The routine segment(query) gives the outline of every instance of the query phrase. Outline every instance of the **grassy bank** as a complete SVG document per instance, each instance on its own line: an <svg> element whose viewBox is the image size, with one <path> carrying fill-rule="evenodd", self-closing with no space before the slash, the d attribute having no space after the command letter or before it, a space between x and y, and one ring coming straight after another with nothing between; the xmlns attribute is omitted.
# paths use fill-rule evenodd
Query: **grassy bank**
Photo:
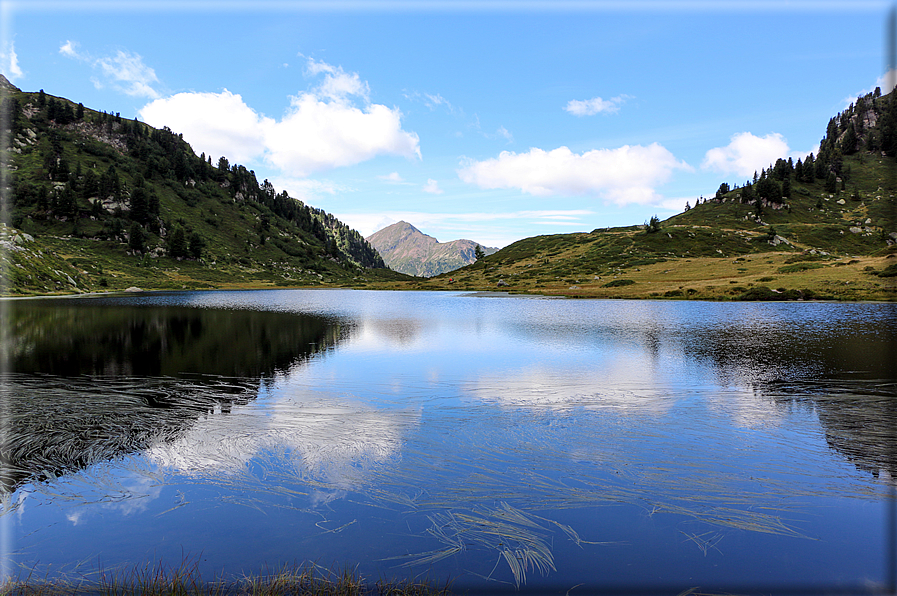
<svg viewBox="0 0 897 596"><path fill-rule="evenodd" d="M488 263L431 279L408 284L421 289L492 290L583 298L733 300L817 299L854 301L865 300L897 301L896 255L892 253L873 256L842 256L818 255L789 252L772 252L723 258L708 257L648 259L638 264L594 266L586 259L570 255L559 255L564 265L558 270L536 257L505 263Z"/></svg>
<svg viewBox="0 0 897 596"><path fill-rule="evenodd" d="M350 570L335 572L311 563L295 566L286 565L270 572L231 579L217 578L209 581L202 577L195 562L186 560L176 567L168 567L160 563L116 571L99 570L93 574L77 578L37 579L31 573L24 578L9 580L0 587L0 594L12 596L53 596L91 594L110 596L138 595L143 596L274 596L285 595L308 596L436 596L450 594L449 583L438 584L425 580L379 580L372 583Z"/></svg>

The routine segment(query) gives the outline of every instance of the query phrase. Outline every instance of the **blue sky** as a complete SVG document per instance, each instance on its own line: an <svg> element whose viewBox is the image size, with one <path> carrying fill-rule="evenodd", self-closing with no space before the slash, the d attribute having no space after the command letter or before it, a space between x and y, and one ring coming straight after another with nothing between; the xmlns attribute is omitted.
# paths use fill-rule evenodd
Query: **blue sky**
<svg viewBox="0 0 897 596"><path fill-rule="evenodd" d="M721 182L742 183L778 157L802 156L816 148L829 119L859 95L886 85L885 26L892 3L878 1L634 2L354 2L58 1L30 0L26 2L1 1L0 71L22 90L44 92L182 133L196 152L242 164L290 195L331 213L366 235L402 219L444 242L464 237L491 246L504 246L523 237L642 223L654 214L664 220L701 196L712 195Z"/></svg>

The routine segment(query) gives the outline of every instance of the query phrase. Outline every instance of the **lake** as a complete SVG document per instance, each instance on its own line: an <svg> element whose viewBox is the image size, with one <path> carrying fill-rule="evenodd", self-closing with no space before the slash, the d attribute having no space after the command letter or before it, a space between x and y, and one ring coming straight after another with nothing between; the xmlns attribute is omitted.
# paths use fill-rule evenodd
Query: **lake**
<svg viewBox="0 0 897 596"><path fill-rule="evenodd" d="M3 375L2 520L3 574L74 577L151 562L192 560L205 577L234 578L308 560L328 569L353 569L366 578L451 578L454 591L675 594L689 590L749 593L879 592L894 585L897 464L897 305L874 303L769 303L573 300L446 292L384 292L341 290L276 290L165 293L6 301L11 370Z"/></svg>

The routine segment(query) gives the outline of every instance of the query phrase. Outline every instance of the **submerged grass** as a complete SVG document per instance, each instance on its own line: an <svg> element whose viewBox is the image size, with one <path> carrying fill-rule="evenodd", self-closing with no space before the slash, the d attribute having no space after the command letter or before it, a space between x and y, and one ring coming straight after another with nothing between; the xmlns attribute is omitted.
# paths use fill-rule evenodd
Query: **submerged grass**
<svg viewBox="0 0 897 596"><path fill-rule="evenodd" d="M167 566L162 562L135 567L129 570L106 571L101 569L94 574L96 579L88 577L44 579L34 579L31 572L25 579L10 579L0 586L0 594L7 596L61 596L65 595L140 596L278 596L282 595L313 596L442 596L450 594L450 581L439 584L426 580L381 580L370 582L349 568L338 572L324 568L313 562L296 565L284 565L272 572L244 576L234 580L217 579L206 582L198 568L198 562L185 557L176 568Z"/></svg>
<svg viewBox="0 0 897 596"><path fill-rule="evenodd" d="M486 579L490 579L502 560L508 565L517 587L526 583L527 571L539 572L543 576L556 569L552 552L548 540L549 530L544 524L551 521L528 513L502 502L496 509L480 506L465 512L438 512L427 516L432 525L427 532L445 545L446 549L410 555L401 558L413 558L401 566L429 564L467 549L469 544L498 552L496 564ZM574 534L572 528L565 527Z"/></svg>

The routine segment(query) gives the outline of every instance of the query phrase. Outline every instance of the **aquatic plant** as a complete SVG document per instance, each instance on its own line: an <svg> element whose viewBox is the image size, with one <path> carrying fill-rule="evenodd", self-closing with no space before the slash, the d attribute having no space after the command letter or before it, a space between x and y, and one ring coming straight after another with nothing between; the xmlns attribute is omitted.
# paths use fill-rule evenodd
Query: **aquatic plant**
<svg viewBox="0 0 897 596"><path fill-rule="evenodd" d="M135 566L129 569L97 570L85 576L35 579L31 572L23 579L9 579L0 586L0 594L7 596L61 596L65 595L138 596L283 596L446 596L450 594L450 582L439 584L426 580L380 580L370 583L349 567L340 571L330 570L312 562L282 566L271 572L244 575L233 579L219 578L209 581L204 580L198 568L198 559L185 556L177 566L168 566L161 561Z"/></svg>

